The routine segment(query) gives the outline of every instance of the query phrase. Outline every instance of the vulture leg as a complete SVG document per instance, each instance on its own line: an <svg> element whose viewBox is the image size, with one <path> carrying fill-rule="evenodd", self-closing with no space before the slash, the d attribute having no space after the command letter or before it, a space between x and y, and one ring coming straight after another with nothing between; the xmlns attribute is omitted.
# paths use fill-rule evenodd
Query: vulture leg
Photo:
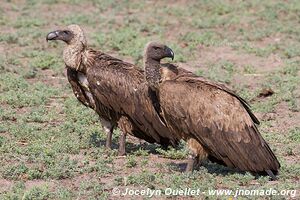
<svg viewBox="0 0 300 200"><path fill-rule="evenodd" d="M192 138L189 138L187 141L187 145L190 151L189 157L186 169L186 172L192 171L195 167L197 167L202 164L203 161L207 159L208 154L207 153L204 149L202 145L196 140Z"/></svg>
<svg viewBox="0 0 300 200"><path fill-rule="evenodd" d="M104 131L107 135L106 143L106 147L107 149L111 149L112 145L112 137L114 126L113 124L112 126L112 123L102 118L100 118L101 123L103 127Z"/></svg>
<svg viewBox="0 0 300 200"><path fill-rule="evenodd" d="M118 155L120 156L124 156L126 153L126 148L125 150L126 142L126 137L127 133L126 132L122 132L122 133L119 140L119 146Z"/></svg>
<svg viewBox="0 0 300 200"><path fill-rule="evenodd" d="M132 133L133 129L133 126L131 122L126 116L123 116L119 119L118 124L121 131L121 133L119 141L119 148L118 155L120 156L124 156L126 153L126 148L125 150L126 142L126 137L127 133Z"/></svg>
<svg viewBox="0 0 300 200"><path fill-rule="evenodd" d="M112 143L112 135L113 131L111 130L110 129L107 133L106 146L107 149L111 149Z"/></svg>
<svg viewBox="0 0 300 200"><path fill-rule="evenodd" d="M190 172L194 170L194 168L197 164L198 162L199 164L199 156L192 153L189 155L189 156L186 169L185 171L188 172Z"/></svg>

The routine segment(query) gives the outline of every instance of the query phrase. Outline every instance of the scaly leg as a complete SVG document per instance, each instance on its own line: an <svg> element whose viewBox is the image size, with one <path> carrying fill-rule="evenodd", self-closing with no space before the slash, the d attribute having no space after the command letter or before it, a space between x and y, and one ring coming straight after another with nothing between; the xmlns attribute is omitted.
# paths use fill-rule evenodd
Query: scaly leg
<svg viewBox="0 0 300 200"><path fill-rule="evenodd" d="M120 134L119 142L119 146L118 155L120 156L124 156L126 153L126 148L125 150L126 142L126 134L127 136L126 132L122 132L121 136Z"/></svg>
<svg viewBox="0 0 300 200"><path fill-rule="evenodd" d="M193 171L195 167L197 167L207 158L207 154L206 152L200 143L196 140L192 138L190 138L187 140L187 144L190 151L187 165L186 170L186 172Z"/></svg>
<svg viewBox="0 0 300 200"><path fill-rule="evenodd" d="M112 129L107 132L106 147L107 149L111 149L112 145L112 138L113 130Z"/></svg>
<svg viewBox="0 0 300 200"><path fill-rule="evenodd" d="M126 142L126 137L127 133L132 133L133 127L132 123L131 122L126 116L122 116L119 120L118 123L118 125L120 129L121 133L119 141L119 153L118 151L119 156L124 156L126 153L126 148L125 150Z"/></svg>
<svg viewBox="0 0 300 200"><path fill-rule="evenodd" d="M101 123L103 127L104 131L107 135L106 143L106 147L107 149L111 149L112 145L112 136L114 127L111 122L108 121L102 118L100 118Z"/></svg>
<svg viewBox="0 0 300 200"><path fill-rule="evenodd" d="M186 169L185 171L188 172L190 172L194 170L195 166L197 166L197 165L199 162L199 156L198 156L194 154L192 152L189 156Z"/></svg>

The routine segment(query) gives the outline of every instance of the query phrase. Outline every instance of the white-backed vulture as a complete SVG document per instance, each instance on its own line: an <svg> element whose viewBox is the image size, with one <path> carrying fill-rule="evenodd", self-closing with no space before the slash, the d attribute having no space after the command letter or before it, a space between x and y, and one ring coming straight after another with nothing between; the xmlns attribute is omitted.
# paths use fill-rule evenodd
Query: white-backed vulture
<svg viewBox="0 0 300 200"><path fill-rule="evenodd" d="M68 79L72 86L74 93L79 101L95 110L105 124L101 123L105 126L110 135L115 125L118 125L122 132L119 151L119 155L125 155L125 137L127 133L151 143L157 143L165 146L178 144L179 139L174 136L170 132L160 119L153 107L148 92L148 87L144 80L143 71L133 65L110 56L100 51L96 51L88 48L85 36L83 30L77 25L69 25L66 29L50 32L47 36L47 40L63 40L66 44L63 53L63 58L68 71ZM110 136L107 143L110 144L109 140Z"/></svg>
<svg viewBox="0 0 300 200"><path fill-rule="evenodd" d="M221 84L213 82L198 76L188 71L171 64L161 64L160 60L167 57L174 59L174 54L172 50L165 45L155 42L151 42L146 46L144 55L145 75L146 79L150 87L156 92L157 100L155 104L159 104L161 115L167 126L175 131L197 139L201 144L207 153L224 162L227 166L244 171L268 173L274 179L280 167L279 162L270 148L259 132L256 126L259 122L255 116L251 111L247 102L225 86Z"/></svg>

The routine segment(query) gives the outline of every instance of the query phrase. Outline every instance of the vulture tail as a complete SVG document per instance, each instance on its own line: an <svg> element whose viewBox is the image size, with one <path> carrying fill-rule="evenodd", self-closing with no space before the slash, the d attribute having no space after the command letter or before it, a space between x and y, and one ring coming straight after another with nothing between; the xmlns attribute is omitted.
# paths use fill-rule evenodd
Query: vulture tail
<svg viewBox="0 0 300 200"><path fill-rule="evenodd" d="M276 176L275 174L276 174L278 173L278 171L266 170L264 171L272 178L270 179L274 181L278 179ZM274 175L274 171L275 173Z"/></svg>

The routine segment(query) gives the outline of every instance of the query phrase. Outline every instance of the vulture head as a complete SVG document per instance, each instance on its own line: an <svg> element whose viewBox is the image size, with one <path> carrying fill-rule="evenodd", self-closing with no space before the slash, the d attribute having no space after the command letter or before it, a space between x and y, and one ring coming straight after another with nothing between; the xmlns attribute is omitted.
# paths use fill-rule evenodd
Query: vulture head
<svg viewBox="0 0 300 200"><path fill-rule="evenodd" d="M151 42L146 45L144 52L144 58L145 78L149 87L153 90L157 89L158 85L161 81L161 75L160 68L161 70L160 60L167 57L174 59L174 54L172 50L167 46L163 44L156 42Z"/></svg>
<svg viewBox="0 0 300 200"><path fill-rule="evenodd" d="M170 58L174 59L174 52L167 46L163 44L156 42L151 42L147 44L145 48L144 57L147 59L158 61L162 60L161 59L169 57Z"/></svg>
<svg viewBox="0 0 300 200"><path fill-rule="evenodd" d="M68 67L78 70L80 66L81 62L81 55L82 53L85 49L87 45L85 35L83 31L79 25L74 24L68 26L64 29L53 31L49 33L48 34L46 38L47 41L52 40L60 40L65 42L66 46L63 52L63 58L66 65Z"/></svg>

